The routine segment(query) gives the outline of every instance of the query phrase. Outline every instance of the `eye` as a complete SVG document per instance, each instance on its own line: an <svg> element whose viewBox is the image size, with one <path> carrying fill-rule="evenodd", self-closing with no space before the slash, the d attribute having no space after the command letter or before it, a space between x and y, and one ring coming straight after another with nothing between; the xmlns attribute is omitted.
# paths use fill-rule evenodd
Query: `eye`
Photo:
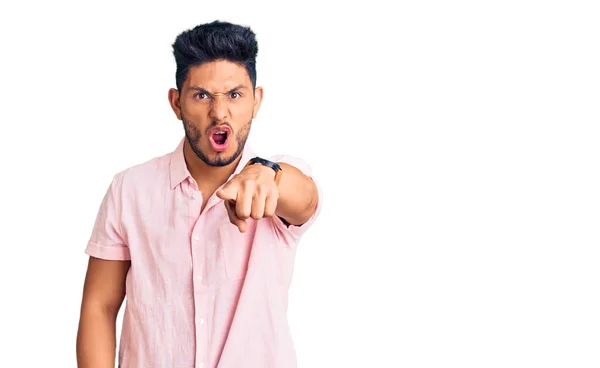
<svg viewBox="0 0 600 368"><path fill-rule="evenodd" d="M240 98L241 96L242 95L238 92L232 92L230 95L231 98L236 99Z"/></svg>
<svg viewBox="0 0 600 368"><path fill-rule="evenodd" d="M200 92L194 95L195 98L203 99L207 99L208 97L208 95L207 94L203 92Z"/></svg>

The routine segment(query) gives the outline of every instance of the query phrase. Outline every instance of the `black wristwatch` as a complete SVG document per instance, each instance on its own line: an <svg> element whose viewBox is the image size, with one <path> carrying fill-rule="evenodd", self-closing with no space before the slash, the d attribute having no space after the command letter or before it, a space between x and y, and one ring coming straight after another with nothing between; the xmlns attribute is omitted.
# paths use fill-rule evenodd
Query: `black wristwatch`
<svg viewBox="0 0 600 368"><path fill-rule="evenodd" d="M280 177L283 170L279 164L259 157L255 157L251 159L250 159L246 165L247 166L249 166L255 164L259 164L272 168L275 172L275 180L276 184L279 184Z"/></svg>

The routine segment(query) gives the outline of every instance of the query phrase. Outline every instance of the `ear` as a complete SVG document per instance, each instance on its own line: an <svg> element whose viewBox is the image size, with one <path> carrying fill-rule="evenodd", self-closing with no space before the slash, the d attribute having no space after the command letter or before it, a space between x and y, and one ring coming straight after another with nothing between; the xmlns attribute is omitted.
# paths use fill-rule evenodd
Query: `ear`
<svg viewBox="0 0 600 368"><path fill-rule="evenodd" d="M169 88L168 96L169 102L178 120L182 120L181 115L181 108L179 95L179 91L175 88L171 88L170 90Z"/></svg>
<svg viewBox="0 0 600 368"><path fill-rule="evenodd" d="M264 92L262 87L258 87L255 89L254 98L253 117L255 119L260 108L263 97Z"/></svg>

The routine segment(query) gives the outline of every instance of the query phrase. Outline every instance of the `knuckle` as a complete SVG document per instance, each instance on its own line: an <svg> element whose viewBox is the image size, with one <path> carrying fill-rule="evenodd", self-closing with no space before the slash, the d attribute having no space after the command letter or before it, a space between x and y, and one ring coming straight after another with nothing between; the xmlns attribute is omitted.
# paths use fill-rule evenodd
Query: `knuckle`
<svg viewBox="0 0 600 368"><path fill-rule="evenodd" d="M255 193L258 195L262 195L268 193L270 189L266 185L261 183L262 184L256 184L254 190L255 188Z"/></svg>
<svg viewBox="0 0 600 368"><path fill-rule="evenodd" d="M240 185L245 189L251 189L255 187L256 187L256 183L254 180L246 179L248 180L243 180Z"/></svg>
<svg viewBox="0 0 600 368"><path fill-rule="evenodd" d="M237 211L237 217L243 220L247 219L250 215L250 210L246 209L241 209Z"/></svg>

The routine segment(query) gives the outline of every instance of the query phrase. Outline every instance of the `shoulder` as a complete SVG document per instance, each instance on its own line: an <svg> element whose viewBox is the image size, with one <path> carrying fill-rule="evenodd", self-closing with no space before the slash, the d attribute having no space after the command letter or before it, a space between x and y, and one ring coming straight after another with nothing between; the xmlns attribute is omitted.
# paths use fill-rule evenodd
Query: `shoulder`
<svg viewBox="0 0 600 368"><path fill-rule="evenodd" d="M169 153L160 156L154 157L140 163L131 166L117 172L113 176L111 185L114 191L121 193L133 193L142 191L155 186L168 183L169 178L170 160L171 154Z"/></svg>

